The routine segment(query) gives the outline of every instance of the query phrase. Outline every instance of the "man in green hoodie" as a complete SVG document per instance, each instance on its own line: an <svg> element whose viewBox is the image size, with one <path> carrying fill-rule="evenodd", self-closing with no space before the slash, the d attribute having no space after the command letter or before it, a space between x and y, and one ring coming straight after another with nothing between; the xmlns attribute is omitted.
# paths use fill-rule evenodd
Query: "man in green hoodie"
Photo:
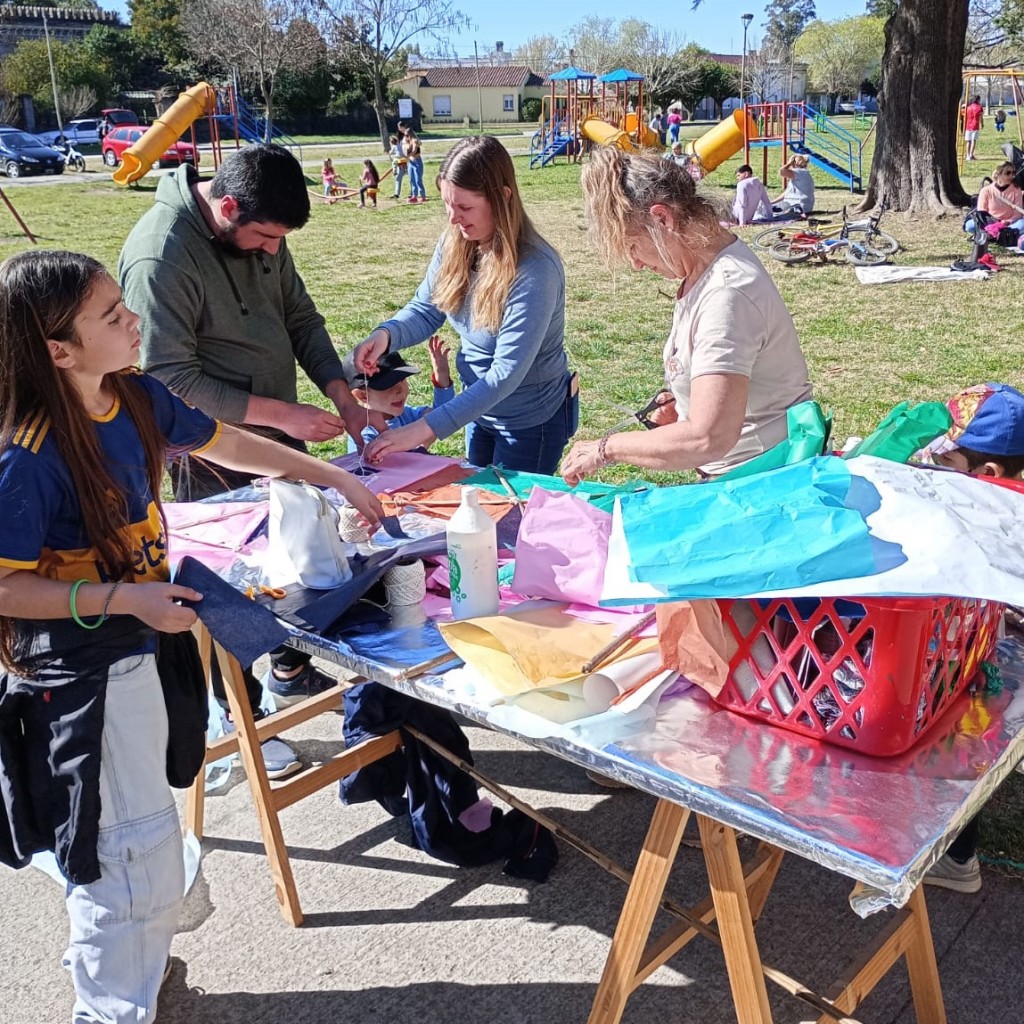
<svg viewBox="0 0 1024 1024"><path fill-rule="evenodd" d="M308 222L310 205L303 168L285 148L274 145L250 145L229 157L210 180L201 180L195 169L187 164L160 180L154 205L138 222L123 245L118 268L125 304L141 317L141 365L186 401L222 421L241 424L297 448L342 435L348 426L359 443L367 414L354 400L344 377L342 362L292 260L285 237ZM269 686L279 705L287 705L322 691L334 682L311 667L308 657L283 647L274 653ZM248 483L252 476L210 469L198 461L184 459L172 466L176 500L195 500ZM300 768L292 750L277 739L263 746L269 774L280 779ZM336 407L337 413L298 401L296 362ZM247 684L254 711L259 708L260 685L247 670Z"/></svg>

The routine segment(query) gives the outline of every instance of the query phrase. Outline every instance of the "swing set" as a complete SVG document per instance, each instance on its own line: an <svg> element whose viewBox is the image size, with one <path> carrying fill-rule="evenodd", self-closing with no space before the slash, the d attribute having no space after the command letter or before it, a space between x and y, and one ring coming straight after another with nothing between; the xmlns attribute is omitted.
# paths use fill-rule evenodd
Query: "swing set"
<svg viewBox="0 0 1024 1024"><path fill-rule="evenodd" d="M992 108L993 83L997 83L1000 100L996 107L1010 106L1004 101L1008 85L1011 96L1015 123L1019 146L1024 150L1024 125L1021 118L1024 113L1024 69L981 68L965 71L963 75L963 94L957 124L957 144L959 171L963 174L966 151L966 142L964 134L964 113L971 97L975 95L984 96L986 111L991 112Z"/></svg>

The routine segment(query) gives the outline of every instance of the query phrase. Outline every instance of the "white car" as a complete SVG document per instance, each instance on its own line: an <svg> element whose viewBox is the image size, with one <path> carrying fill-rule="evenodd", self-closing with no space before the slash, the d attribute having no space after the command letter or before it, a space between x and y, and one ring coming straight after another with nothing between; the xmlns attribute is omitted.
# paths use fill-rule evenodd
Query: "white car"
<svg viewBox="0 0 1024 1024"><path fill-rule="evenodd" d="M98 132L99 118L86 118L73 120L65 124L63 133L59 131L49 131L40 133L39 137L47 144L51 144L62 134L71 142L77 146L94 144L98 145L100 141Z"/></svg>

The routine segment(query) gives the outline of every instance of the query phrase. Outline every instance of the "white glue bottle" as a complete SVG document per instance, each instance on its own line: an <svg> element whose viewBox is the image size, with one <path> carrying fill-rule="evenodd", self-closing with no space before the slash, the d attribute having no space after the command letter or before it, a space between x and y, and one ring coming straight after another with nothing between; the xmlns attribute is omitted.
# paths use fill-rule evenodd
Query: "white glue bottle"
<svg viewBox="0 0 1024 1024"><path fill-rule="evenodd" d="M458 620L497 614L499 607L497 576L497 548L495 523L480 506L478 488L467 486L462 489L460 506L448 522L446 533L453 617Z"/></svg>

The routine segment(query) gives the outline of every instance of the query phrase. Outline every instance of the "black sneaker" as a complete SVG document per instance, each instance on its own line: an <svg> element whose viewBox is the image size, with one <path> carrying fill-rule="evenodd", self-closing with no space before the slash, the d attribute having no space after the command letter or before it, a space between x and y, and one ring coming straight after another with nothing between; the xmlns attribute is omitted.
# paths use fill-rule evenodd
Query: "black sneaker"
<svg viewBox="0 0 1024 1024"><path fill-rule="evenodd" d="M263 683L274 696L278 709L285 708L322 693L337 685L336 680L318 671L308 662L297 675L288 679L278 679L270 669L263 679Z"/></svg>

